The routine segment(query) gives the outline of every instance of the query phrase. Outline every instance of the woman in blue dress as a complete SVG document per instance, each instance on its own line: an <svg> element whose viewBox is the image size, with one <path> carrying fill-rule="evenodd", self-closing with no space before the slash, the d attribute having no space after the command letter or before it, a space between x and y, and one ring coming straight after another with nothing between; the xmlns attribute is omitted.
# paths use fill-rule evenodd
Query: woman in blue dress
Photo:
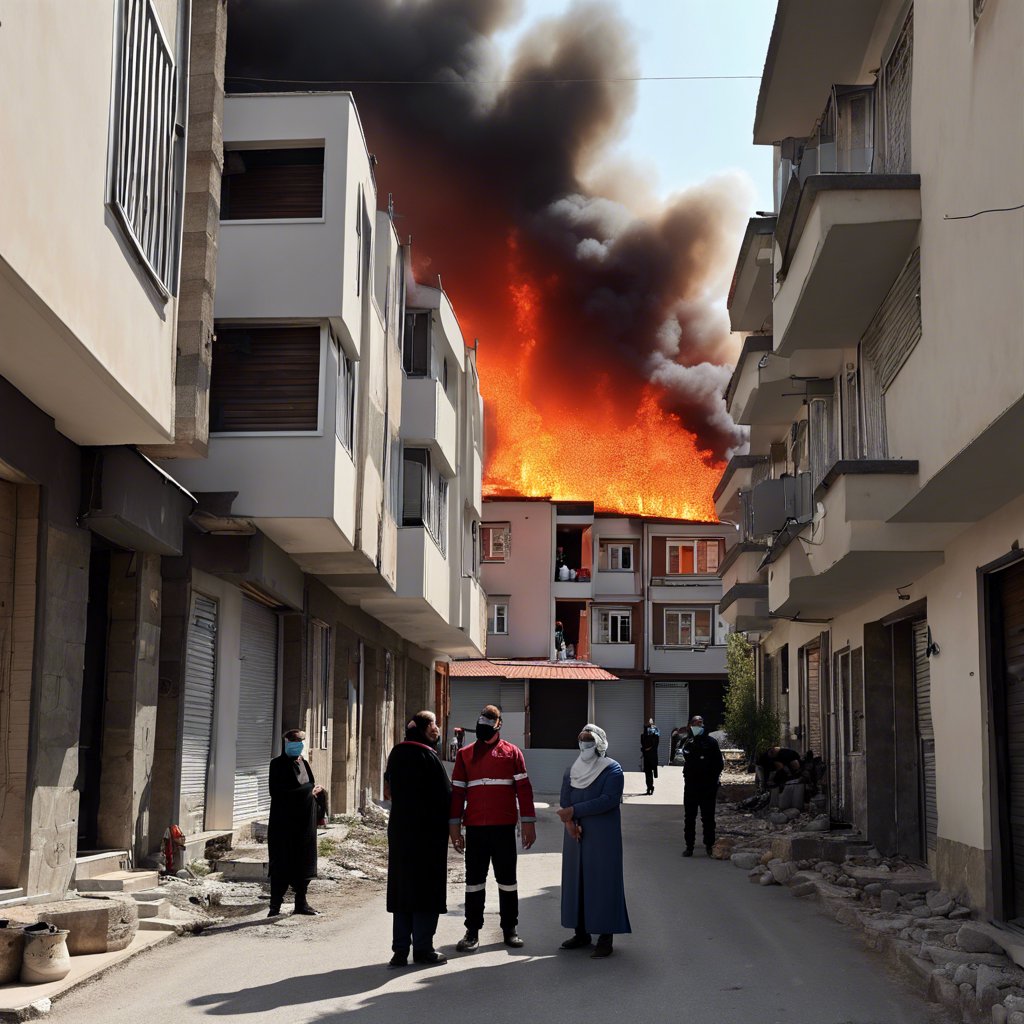
<svg viewBox="0 0 1024 1024"><path fill-rule="evenodd" d="M606 756L608 745L606 733L595 724L589 722L578 735L580 755L564 775L561 791L559 817L565 825L566 834L563 838L561 918L563 927L574 929L574 935L562 943L562 949L590 948L593 933L599 936L591 958L605 958L613 953L613 935L631 933L625 899L620 807L624 785L624 774L619 764Z"/></svg>

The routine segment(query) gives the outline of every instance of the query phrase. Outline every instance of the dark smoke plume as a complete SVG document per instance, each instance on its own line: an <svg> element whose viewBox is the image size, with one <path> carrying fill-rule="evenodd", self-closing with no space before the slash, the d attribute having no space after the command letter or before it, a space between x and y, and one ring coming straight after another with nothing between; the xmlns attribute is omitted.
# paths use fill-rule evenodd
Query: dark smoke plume
<svg viewBox="0 0 1024 1024"><path fill-rule="evenodd" d="M394 191L400 236L414 236L418 271L440 272L464 324L481 335L482 350L502 343L497 327L512 320L508 274L526 273L539 291L537 377L577 398L612 381L630 411L645 385L657 384L663 407L680 418L715 462L744 441L722 402L732 348L721 298L747 196L736 180L723 178L659 204L645 203L629 177L601 165L633 110L635 87L619 80L638 74L629 27L610 4L578 1L564 16L535 25L507 61L492 37L519 17L518 0L230 0L227 85L230 92L349 88L354 92L371 150L378 158L381 195ZM362 84L369 81L449 83L440 85Z"/></svg>

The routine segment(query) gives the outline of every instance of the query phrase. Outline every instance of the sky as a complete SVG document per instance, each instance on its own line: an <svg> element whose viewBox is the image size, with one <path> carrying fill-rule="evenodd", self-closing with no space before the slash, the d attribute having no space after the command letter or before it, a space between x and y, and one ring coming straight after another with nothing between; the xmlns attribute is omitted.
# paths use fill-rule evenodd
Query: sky
<svg viewBox="0 0 1024 1024"><path fill-rule="evenodd" d="M748 175L752 184L756 210L771 210L771 149L753 146L751 139L759 79L736 81L640 82L637 89L637 107L619 152L649 168L655 180L651 188L662 198L725 171L738 170ZM641 71L644 76L693 75L757 75L762 73L776 5L770 0L610 0L634 27ZM572 0L522 0L524 12L522 20L502 37L511 44L531 24L544 17L561 14L572 6Z"/></svg>

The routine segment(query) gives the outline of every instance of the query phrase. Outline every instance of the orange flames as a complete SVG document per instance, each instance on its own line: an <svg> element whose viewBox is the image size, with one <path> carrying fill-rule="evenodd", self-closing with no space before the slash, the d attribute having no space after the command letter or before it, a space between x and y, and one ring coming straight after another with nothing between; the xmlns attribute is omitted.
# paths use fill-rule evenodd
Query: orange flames
<svg viewBox="0 0 1024 1024"><path fill-rule="evenodd" d="M515 320L505 337L495 339L493 323L483 330L478 362L489 427L484 493L491 496L549 496L557 500L593 501L597 509L635 515L716 521L713 493L723 467L709 465L690 431L685 429L678 418L660 408L658 387L649 383L638 387L605 374L595 387L575 388L571 366L559 381L545 380L536 368L538 348L546 343L539 335L537 312L542 290L513 266L508 288Z"/></svg>

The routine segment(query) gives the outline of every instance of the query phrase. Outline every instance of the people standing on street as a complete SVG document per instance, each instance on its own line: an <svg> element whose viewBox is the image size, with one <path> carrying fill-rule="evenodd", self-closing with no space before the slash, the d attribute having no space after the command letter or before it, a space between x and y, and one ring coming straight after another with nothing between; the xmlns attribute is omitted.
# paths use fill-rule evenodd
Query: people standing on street
<svg viewBox="0 0 1024 1024"><path fill-rule="evenodd" d="M516 831L517 816L521 822L522 846L525 851L536 841L536 816L532 791L522 750L500 738L501 712L493 704L483 708L476 727L477 741L459 751L454 764L449 824L451 841L456 851L465 852L466 876L466 933L456 946L460 952L476 951L484 918L485 892L488 869L492 865L499 892L500 924L505 945L518 949L524 942L517 934L518 914Z"/></svg>
<svg viewBox="0 0 1024 1024"><path fill-rule="evenodd" d="M656 726L653 718L650 718L640 740L642 764L645 775L646 785L646 795L652 795L654 791L654 781L658 776L658 752L660 740L660 732Z"/></svg>
<svg viewBox="0 0 1024 1024"><path fill-rule="evenodd" d="M283 754L271 760L269 768L269 788L271 800L267 835L271 889L269 916L274 917L281 913L281 904L290 885L295 893L294 914L315 916L319 913L309 905L306 898L309 881L317 876L317 823L319 815L318 797L323 793L322 787L316 785L311 767L303 757L305 734L302 730L293 729L283 733Z"/></svg>
<svg viewBox="0 0 1024 1024"><path fill-rule="evenodd" d="M704 846L709 856L715 841L715 821L716 797L720 778L724 765L724 760L717 741L705 732L703 717L695 714L690 720L689 735L682 745L684 789L684 833L685 845L683 857L693 856L696 832L696 816L700 813Z"/></svg>
<svg viewBox="0 0 1024 1024"><path fill-rule="evenodd" d="M604 730L589 722L578 735L579 755L563 777L558 814L566 829L563 837L561 919L563 927L574 929L574 935L562 943L561 949L589 948L594 933L599 937L591 958L606 958L613 953L613 935L632 933L625 901L620 807L624 785L624 776L620 764L607 756L608 742Z"/></svg>
<svg viewBox="0 0 1024 1024"><path fill-rule="evenodd" d="M388 966L394 968L407 966L410 946L415 964L433 966L445 963L447 959L434 949L433 941L440 914L446 913L448 838L448 820L451 790L446 770L436 751L440 733L433 712L420 710L406 725L405 739L390 751L385 776L385 798L391 801L388 831L387 909L393 916L393 955Z"/></svg>

